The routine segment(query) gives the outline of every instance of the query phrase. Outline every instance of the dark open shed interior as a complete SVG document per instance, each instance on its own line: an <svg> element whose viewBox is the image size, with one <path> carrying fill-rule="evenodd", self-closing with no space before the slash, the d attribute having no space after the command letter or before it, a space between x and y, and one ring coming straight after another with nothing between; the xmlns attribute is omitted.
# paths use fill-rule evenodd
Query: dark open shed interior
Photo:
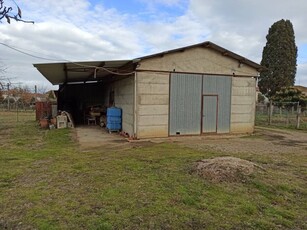
<svg viewBox="0 0 307 230"><path fill-rule="evenodd" d="M99 117L105 115L106 109L107 107L112 106L113 102L111 84L107 84L100 82L95 83L91 83L71 84L60 85L58 94L58 109L62 111L66 111L70 113L74 120L75 124L84 124L87 122L86 119L90 112Z"/></svg>
<svg viewBox="0 0 307 230"><path fill-rule="evenodd" d="M137 63L131 60L114 60L110 61L78 62L34 64L35 67L54 85L59 85L58 96L58 110L68 112L71 114L75 124L84 124L88 121L87 117L90 112L91 118L96 117L95 124L100 124L100 120L105 114L107 107L113 106L114 98L114 92L112 87L114 82L130 76L133 72Z"/></svg>

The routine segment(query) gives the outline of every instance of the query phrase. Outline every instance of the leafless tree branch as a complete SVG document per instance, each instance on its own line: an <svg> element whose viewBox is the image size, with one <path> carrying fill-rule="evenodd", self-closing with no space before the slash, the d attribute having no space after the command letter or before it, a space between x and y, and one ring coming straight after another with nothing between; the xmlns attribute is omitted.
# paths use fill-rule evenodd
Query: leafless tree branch
<svg viewBox="0 0 307 230"><path fill-rule="evenodd" d="M22 12L18 5L16 4L14 0L12 1L15 3L17 10L17 14L13 14L12 11L13 11L13 7L5 5L4 0L0 0L0 23L5 18L8 24L9 23L10 25L11 19L12 19L16 21L20 21L26 23L34 23L34 21L23 20L22 17Z"/></svg>

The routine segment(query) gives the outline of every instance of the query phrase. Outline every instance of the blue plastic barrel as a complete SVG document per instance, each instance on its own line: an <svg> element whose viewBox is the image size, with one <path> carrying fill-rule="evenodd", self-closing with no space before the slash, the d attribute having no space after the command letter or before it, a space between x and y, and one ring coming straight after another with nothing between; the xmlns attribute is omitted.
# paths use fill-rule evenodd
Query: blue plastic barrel
<svg viewBox="0 0 307 230"><path fill-rule="evenodd" d="M122 128L122 110L119 108L115 107L111 107L107 109L107 129L110 131L120 131Z"/></svg>

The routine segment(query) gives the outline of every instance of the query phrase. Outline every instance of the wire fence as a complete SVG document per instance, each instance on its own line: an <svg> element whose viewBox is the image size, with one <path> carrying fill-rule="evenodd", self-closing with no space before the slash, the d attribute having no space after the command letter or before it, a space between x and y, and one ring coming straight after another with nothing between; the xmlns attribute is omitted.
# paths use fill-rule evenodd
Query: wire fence
<svg viewBox="0 0 307 230"><path fill-rule="evenodd" d="M20 101L9 101L5 100L0 102L0 111L33 111L35 110L35 106L34 102L33 104L24 103Z"/></svg>
<svg viewBox="0 0 307 230"><path fill-rule="evenodd" d="M278 127L293 128L297 128L307 130L307 107L289 106L283 106L279 107L275 105L272 105L272 109L270 111L270 105L268 104L259 104L257 105L256 106L256 122L255 120L256 125L265 126L269 125Z"/></svg>
<svg viewBox="0 0 307 230"><path fill-rule="evenodd" d="M300 107L300 109L296 106L288 107L284 107L272 106L272 110L270 113L270 108L269 104L256 104L256 114L255 124L261 126L268 126L268 125L276 127L295 128L299 125L299 129L307 130L307 107ZM35 120L35 105L27 105L20 103L12 103L2 102L0 105L0 122L4 122L8 120L13 121Z"/></svg>
<svg viewBox="0 0 307 230"><path fill-rule="evenodd" d="M0 129L7 127L11 124L14 124L22 122L35 121L35 111L29 111L31 110L25 111L4 111L0 110Z"/></svg>
<svg viewBox="0 0 307 230"><path fill-rule="evenodd" d="M22 122L31 120L35 121L35 105L26 105L22 103L14 102L9 102L9 104L6 100L4 103L3 100L0 104L0 125L9 122Z"/></svg>

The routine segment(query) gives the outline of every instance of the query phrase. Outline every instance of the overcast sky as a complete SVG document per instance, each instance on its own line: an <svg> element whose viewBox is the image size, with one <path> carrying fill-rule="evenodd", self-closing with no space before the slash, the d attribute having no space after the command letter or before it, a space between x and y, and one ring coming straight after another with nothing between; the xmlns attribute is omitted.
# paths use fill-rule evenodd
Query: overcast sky
<svg viewBox="0 0 307 230"><path fill-rule="evenodd" d="M307 16L307 0L229 0L225 1L219 0L95 0L64 0L60 1L52 0L15 0L22 10L23 19L35 20L35 24L26 24L19 22L13 22L9 25L4 20L0 25L0 67L6 67L6 74L13 82L25 85L52 88L51 84L33 67L32 63L40 63L53 62L47 59L62 61L60 60L79 61L121 59L131 59L150 54L206 41L210 41L256 62L260 63L263 49L266 43L266 37L269 27L275 22L281 19L288 19L293 23L298 51L296 84L307 86L307 32L306 28ZM3 43L24 52L41 58L31 57L4 46ZM14 6L12 0L4 0L8 4Z"/></svg>

